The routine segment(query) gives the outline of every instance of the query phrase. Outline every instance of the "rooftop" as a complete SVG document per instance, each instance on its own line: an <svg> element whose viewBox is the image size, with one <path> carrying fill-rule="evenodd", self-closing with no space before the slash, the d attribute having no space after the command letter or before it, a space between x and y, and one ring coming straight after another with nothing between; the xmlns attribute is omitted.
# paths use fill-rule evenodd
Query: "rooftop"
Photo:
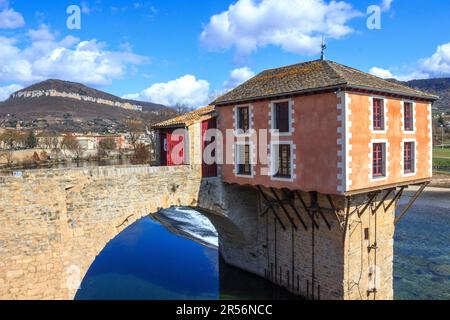
<svg viewBox="0 0 450 320"><path fill-rule="evenodd" d="M182 127L186 127L196 122L205 120L209 118L214 115L215 109L214 105L210 105L176 117L159 123L152 127L156 129L161 128Z"/></svg>
<svg viewBox="0 0 450 320"><path fill-rule="evenodd" d="M414 98L418 98L433 101L438 99L438 97L409 87L392 81L385 80L362 71L327 60L315 60L274 69L270 69L262 72L246 82L217 99L213 104L220 105L250 101L257 99L267 98L285 95L313 92L330 89L344 88L373 91Z"/></svg>

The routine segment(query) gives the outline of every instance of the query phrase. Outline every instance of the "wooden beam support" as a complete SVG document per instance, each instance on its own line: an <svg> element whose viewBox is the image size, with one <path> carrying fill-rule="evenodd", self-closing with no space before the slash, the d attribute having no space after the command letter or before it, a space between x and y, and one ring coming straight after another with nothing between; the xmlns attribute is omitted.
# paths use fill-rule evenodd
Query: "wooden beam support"
<svg viewBox="0 0 450 320"><path fill-rule="evenodd" d="M351 198L352 197L346 197L346 214L344 227L343 236L343 243L345 243L348 226L350 216Z"/></svg>
<svg viewBox="0 0 450 320"><path fill-rule="evenodd" d="M284 224L278 215L276 211L273 207L274 206L270 206L269 209L271 209L271 210L274 215L276 219L280 224L282 227L285 232L286 230L286 228ZM263 191L260 186L257 186L258 189L263 197L265 201L269 201L268 197L267 196Z"/></svg>
<svg viewBox="0 0 450 320"><path fill-rule="evenodd" d="M298 229L294 221L290 215L288 211L285 207L281 200L276 193L277 192L273 189L275 188L270 188L271 191L278 204L279 204L282 209L282 210L294 228L297 232Z"/></svg>
<svg viewBox="0 0 450 320"><path fill-rule="evenodd" d="M374 192L369 196L369 200L368 201L361 212L358 212L358 216L361 217L365 212L368 208L373 202L380 192Z"/></svg>
<svg viewBox="0 0 450 320"><path fill-rule="evenodd" d="M313 229L315 226L318 230L319 229L319 225L316 222L310 211L306 205L306 204L303 199L301 195L300 195L298 191L295 191L295 193L301 202L306 212L310 218L312 222L313 226Z"/></svg>
<svg viewBox="0 0 450 320"><path fill-rule="evenodd" d="M395 189L390 189L382 199L378 205L376 207L374 211L377 212L378 212L379 208L383 205L385 200L389 197L391 193L395 191Z"/></svg>
<svg viewBox="0 0 450 320"><path fill-rule="evenodd" d="M403 193L406 188L407 187L401 187L400 191L399 191L389 204L386 208L385 211L388 211L393 204L398 200L400 199Z"/></svg>
<svg viewBox="0 0 450 320"><path fill-rule="evenodd" d="M342 222L340 218L339 217L337 208L335 206L333 201L332 200L331 196L327 194L326 196L331 207L334 213L339 225L342 229Z"/></svg>
<svg viewBox="0 0 450 320"><path fill-rule="evenodd" d="M425 188L429 185L429 182L425 182L427 183L422 184L418 191L417 191L413 197L402 211L400 215L395 219L394 223L396 224L401 221L408 211L418 198L423 192Z"/></svg>
<svg viewBox="0 0 450 320"><path fill-rule="evenodd" d="M295 206L295 204L291 201L292 197L290 191L286 189L283 190L285 194L287 199L288 199L288 203L291 208L294 212L301 223L306 231L308 230L308 228L306 224L302 218L300 214Z"/></svg>
<svg viewBox="0 0 450 320"><path fill-rule="evenodd" d="M316 210L317 210L327 226L328 229L331 230L331 226L325 216L325 215L321 209L318 202L318 193L316 192L310 192L311 202L311 207Z"/></svg>

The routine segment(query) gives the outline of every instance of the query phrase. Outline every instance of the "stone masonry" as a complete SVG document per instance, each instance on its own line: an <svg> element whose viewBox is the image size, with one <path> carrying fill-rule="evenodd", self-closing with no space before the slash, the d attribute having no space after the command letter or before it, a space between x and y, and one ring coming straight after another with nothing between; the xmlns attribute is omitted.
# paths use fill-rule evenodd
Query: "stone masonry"
<svg viewBox="0 0 450 320"><path fill-rule="evenodd" d="M0 299L73 299L77 289L89 267L108 242L135 221L162 208L173 206L191 206L207 215L218 231L220 252L227 263L264 277L296 294L312 299L392 299L393 220L395 205L385 213L386 203L376 213L369 210L359 217L358 211L367 201L367 195L355 196L352 202L346 233L345 216L346 201L344 197L332 197L337 211L332 210L324 195L318 195L318 202L330 227L326 225L325 220L315 211L313 218L319 228L312 228L312 218L297 199L293 202L308 230L302 226L291 208L289 212L297 229L293 227L279 205L272 206L286 229L284 230L255 188L221 183L219 178L202 179L200 166L160 167L136 166L132 167L105 167L89 169L25 170L22 177L0 177ZM300 193L310 207L309 193Z"/></svg>

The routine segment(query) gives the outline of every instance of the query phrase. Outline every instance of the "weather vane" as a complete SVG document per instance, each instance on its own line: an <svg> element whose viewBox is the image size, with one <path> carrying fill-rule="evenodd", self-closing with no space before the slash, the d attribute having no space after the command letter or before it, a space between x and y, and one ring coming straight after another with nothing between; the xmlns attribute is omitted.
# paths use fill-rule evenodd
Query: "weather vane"
<svg viewBox="0 0 450 320"><path fill-rule="evenodd" d="M327 45L325 43L324 37L322 37L321 52L321 60L324 60L325 56L325 50L327 49Z"/></svg>

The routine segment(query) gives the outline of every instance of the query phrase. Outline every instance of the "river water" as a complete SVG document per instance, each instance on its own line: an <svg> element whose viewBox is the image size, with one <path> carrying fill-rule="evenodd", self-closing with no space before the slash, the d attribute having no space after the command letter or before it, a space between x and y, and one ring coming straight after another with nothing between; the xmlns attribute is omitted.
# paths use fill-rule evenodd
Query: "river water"
<svg viewBox="0 0 450 320"><path fill-rule="evenodd" d="M133 224L109 243L97 258L86 275L76 296L78 300L97 299L257 299L291 299L296 298L262 279L224 264L219 257L218 250L217 232L207 218L192 210L177 208L162 212L154 217L146 217ZM394 277L395 299L450 299L450 191L427 191L417 202L406 217L397 227L395 239ZM400 205L404 205L412 193L407 193Z"/></svg>

